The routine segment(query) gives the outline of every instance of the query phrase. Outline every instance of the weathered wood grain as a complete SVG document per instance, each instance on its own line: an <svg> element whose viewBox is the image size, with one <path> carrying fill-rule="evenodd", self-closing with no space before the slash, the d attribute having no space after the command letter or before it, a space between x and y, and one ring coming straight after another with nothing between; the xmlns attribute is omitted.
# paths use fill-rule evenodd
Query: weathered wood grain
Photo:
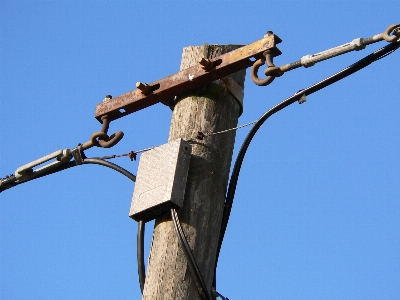
<svg viewBox="0 0 400 300"><path fill-rule="evenodd" d="M187 183L185 194L184 207L178 211L182 226L208 289L211 291L219 233L235 137L235 131L206 137L202 140L195 140L198 131L206 132L216 132L237 126L238 118L240 114L240 106L222 84L210 83L203 89L191 91L179 96L173 111L169 140L180 138L187 140L194 139ZM146 282L142 299L194 300L200 298L191 276L184 254L179 245L170 216L166 215L156 221L150 254ZM197 64L199 57L211 58L236 49L240 45L204 45L204 46L184 48L181 63L181 70ZM244 84L245 71L230 75L242 88Z"/></svg>

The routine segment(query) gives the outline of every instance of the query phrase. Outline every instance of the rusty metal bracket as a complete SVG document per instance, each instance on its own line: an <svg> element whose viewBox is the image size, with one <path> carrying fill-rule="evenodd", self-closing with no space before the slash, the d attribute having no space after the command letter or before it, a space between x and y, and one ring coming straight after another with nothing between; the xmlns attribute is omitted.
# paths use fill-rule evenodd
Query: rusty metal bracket
<svg viewBox="0 0 400 300"><path fill-rule="evenodd" d="M97 120L102 121L102 117L106 115L110 121L123 117L129 114L160 102L164 103L168 105L171 98L188 91L202 86L206 84L252 66L254 62L250 58L257 59L263 58L263 53L268 50L277 49L276 46L282 40L271 32L268 32L263 38L251 44L242 47L210 60L201 60L197 65L149 84L139 82L136 84L137 89L111 99L104 101L96 106L95 115Z"/></svg>

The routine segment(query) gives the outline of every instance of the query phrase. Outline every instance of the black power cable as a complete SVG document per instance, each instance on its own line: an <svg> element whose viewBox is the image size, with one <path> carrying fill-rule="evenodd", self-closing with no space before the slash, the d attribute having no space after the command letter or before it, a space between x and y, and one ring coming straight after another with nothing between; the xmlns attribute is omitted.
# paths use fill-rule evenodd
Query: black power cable
<svg viewBox="0 0 400 300"><path fill-rule="evenodd" d="M273 107L264 114L261 117L252 128L246 137L237 156L230 180L226 198L221 226L220 236L217 251L217 259L214 272L214 277L213 286L215 289L216 283L216 271L219 255L229 219L234 197L241 166L245 155L251 141L258 130L269 117L288 106L299 100L301 97L309 95L330 85L358 71L376 61L392 53L400 47L400 41L396 41L374 52L346 68L331 76L307 88L296 93Z"/></svg>
<svg viewBox="0 0 400 300"><path fill-rule="evenodd" d="M42 173L34 177L24 181L20 182L13 182L7 185L0 186L0 192L1 192L7 189L29 181L33 180L49 175L53 174L60 171L65 170L78 165L75 161L71 161L66 163ZM137 177L125 169L119 166L108 161L103 160L98 158L84 158L81 164L96 164L108 167L124 175L130 179L135 182Z"/></svg>
<svg viewBox="0 0 400 300"><path fill-rule="evenodd" d="M208 292L200 271L186 238L184 233L176 211L174 208L171 208L171 215L175 230L177 234L179 242L182 248L187 261L191 273L195 281L195 284L201 297L206 300L211 300L210 295Z"/></svg>
<svg viewBox="0 0 400 300"><path fill-rule="evenodd" d="M46 176L78 165L85 164L96 164L104 166L112 169L122 174L130 179L134 182L136 181L136 176L131 173L127 170L115 164L105 160L97 158L82 158L79 164L75 161L71 161L57 167L25 181L19 183L12 180L6 185L0 187L0 192L6 189L13 187L22 183ZM142 221L138 221L137 247L137 252L138 270L139 282L140 288L143 294L143 291L145 280L144 248L144 239L145 223ZM83 151L80 156L84 157Z"/></svg>
<svg viewBox="0 0 400 300"><path fill-rule="evenodd" d="M241 166L248 147L254 136L258 130L268 118L277 112L299 100L301 97L309 95L334 83L358 71L372 63L392 53L400 47L400 42L394 42L378 50L339 72L297 93L276 105L269 110L257 121L248 134L245 139L238 154L230 180L224 208L219 241L217 252L217 259L214 273L213 290L215 292L216 280L216 268L223 240L229 219L236 188ZM196 285L202 298L207 300L211 299L191 250L185 236L175 209L171 209L172 220L180 243L182 247ZM140 220L138 224L137 247L138 271L140 288L143 294L145 279L144 250L144 237L145 223ZM117 171L135 182L136 176L119 166L110 162L97 158L83 158L79 164L97 164L105 166ZM28 180L24 181L25 182L55 173L78 165L75 161L71 161ZM0 192L11 187L21 184L14 180L15 178L10 177L2 181L8 183L0 187ZM213 299L216 296L223 298L219 293L214 292Z"/></svg>
<svg viewBox="0 0 400 300"><path fill-rule="evenodd" d="M145 222L141 219L138 223L137 244L137 252L138 272L139 282L141 293L143 294L144 287L145 283L145 274L144 253L144 240L145 226Z"/></svg>

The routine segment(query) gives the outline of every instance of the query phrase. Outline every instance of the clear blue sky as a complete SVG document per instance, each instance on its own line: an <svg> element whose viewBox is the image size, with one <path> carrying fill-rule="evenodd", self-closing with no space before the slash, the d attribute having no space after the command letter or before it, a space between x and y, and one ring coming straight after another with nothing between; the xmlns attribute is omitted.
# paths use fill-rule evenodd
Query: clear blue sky
<svg viewBox="0 0 400 300"><path fill-rule="evenodd" d="M294 104L271 118L260 130L251 145L244 161L231 217L218 266L218 291L231 299L400 299L400 139L398 132L400 125L400 86L397 79L400 73L400 52L396 52L352 76L309 97L304 105ZM86 141L100 126L94 115L95 106L108 94L116 96L132 90L136 81L151 82L178 71L183 46L205 44L248 44L262 38L267 30L273 30L284 42L278 46L284 54L274 60L277 65L296 61L304 55L318 52L353 40L378 34L391 24L400 22L399 1L77 1L8 1L0 0L0 85L1 91L0 124L0 177L12 173L20 166L59 149L71 148ZM128 215L134 185L119 173L97 166L80 166L6 190L0 194L0 299L140 299L136 262L136 223ZM257 87L246 77L244 109L238 124L243 124L257 119L272 106L296 92L338 71L388 43L382 42L309 68L299 68L277 79L269 87ZM164 105L159 104L111 123L110 132L122 130L126 137L112 149L93 148L85 152L90 157L125 153L166 143L172 114ZM136 174L138 163L120 158L112 161ZM237 131L235 156L249 128ZM153 224L146 226L146 254L149 248Z"/></svg>

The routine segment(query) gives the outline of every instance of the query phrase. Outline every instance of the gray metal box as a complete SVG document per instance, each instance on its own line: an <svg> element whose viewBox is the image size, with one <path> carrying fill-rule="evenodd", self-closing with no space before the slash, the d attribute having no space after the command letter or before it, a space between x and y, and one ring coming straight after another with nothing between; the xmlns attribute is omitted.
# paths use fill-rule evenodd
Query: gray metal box
<svg viewBox="0 0 400 300"><path fill-rule="evenodd" d="M171 208L171 207L180 208L183 204L187 178L191 154L191 145L182 139L178 139L152 149L142 154L140 158L134 191L129 216L138 222L139 220L148 221L154 219Z"/></svg>

